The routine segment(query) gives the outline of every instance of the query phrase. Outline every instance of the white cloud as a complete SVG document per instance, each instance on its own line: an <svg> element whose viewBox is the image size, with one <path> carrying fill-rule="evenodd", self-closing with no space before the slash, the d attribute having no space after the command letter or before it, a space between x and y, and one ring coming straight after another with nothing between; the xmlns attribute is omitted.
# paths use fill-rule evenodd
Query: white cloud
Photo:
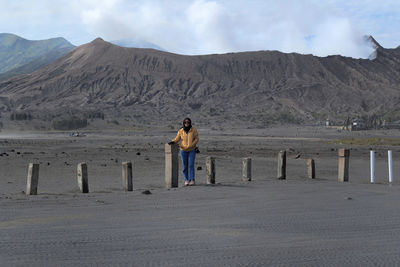
<svg viewBox="0 0 400 267"><path fill-rule="evenodd" d="M191 30L189 30L192 36L194 45L193 50L199 53L210 53L211 51L215 53L220 52L226 52L235 50L235 46L237 43L233 32L235 23L231 14L215 1L196 1L191 5L189 6L185 13L186 17L181 18L186 20Z"/></svg>
<svg viewBox="0 0 400 267"><path fill-rule="evenodd" d="M108 40L132 38L140 38L158 45L172 52L184 54L202 54L260 50L277 50L288 52L310 53L320 56L339 54L346 56L361 57L367 58L373 51L371 45L363 41L363 35L351 21L330 11L331 5L322 5L310 0L301 2L292 0L276 1L215 1L205 0L183 1L158 1L154 0L138 2L128 6L126 1L116 1L111 5L97 4L81 11L82 21L92 32L96 32Z"/></svg>
<svg viewBox="0 0 400 267"><path fill-rule="evenodd" d="M337 11L347 17L351 18L354 24L356 24L361 31L373 35L384 47L391 48L396 47L400 45L400 1L396 0L382 0L378 1L374 0L327 0L330 4L330 5L335 7Z"/></svg>
<svg viewBox="0 0 400 267"><path fill-rule="evenodd" d="M363 36L370 33L383 45L395 46L400 45L398 30L400 26L400 1L382 0L378 2L370 0L283 0L279 1L273 0L141 0L132 1L124 0L62 0L58 1L42 0L29 1L25 0L16 1L0 0L0 32L12 32L31 39L36 39L62 36L76 44L88 42L97 37L101 37L107 40L130 39L139 39L156 44L171 52L183 54L202 54L262 50L277 50L286 52L310 53L320 56L334 54L367 58L372 52L372 46L364 41Z"/></svg>

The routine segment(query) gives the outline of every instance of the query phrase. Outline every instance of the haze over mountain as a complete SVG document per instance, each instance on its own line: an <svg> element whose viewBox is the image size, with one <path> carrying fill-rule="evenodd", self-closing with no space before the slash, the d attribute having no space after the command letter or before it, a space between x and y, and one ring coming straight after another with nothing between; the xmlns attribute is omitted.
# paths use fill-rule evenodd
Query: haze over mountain
<svg viewBox="0 0 400 267"><path fill-rule="evenodd" d="M265 51L194 56L185 56L149 49L118 47L99 38L89 43L78 47L51 64L28 75L21 75L0 83L0 111L4 114L15 112L27 112L35 118L54 118L66 116L81 116L94 111L104 113L107 118L124 119L131 121L168 124L190 114L196 122L201 124L237 126L241 125L256 126L264 126L274 122L293 123L305 122L309 123L328 118L342 120L348 116L355 116L364 114L386 116L398 116L400 112L400 47L393 49L385 49L377 44L376 58L372 60L351 58L339 56L319 57L292 53L288 54L275 51Z"/></svg>
<svg viewBox="0 0 400 267"><path fill-rule="evenodd" d="M45 40L34 41L25 39L13 34L5 33L0 33L0 80L5 79L20 74L29 73L52 62L62 56L75 47L73 45L63 38L53 38Z"/></svg>
<svg viewBox="0 0 400 267"><path fill-rule="evenodd" d="M156 44L145 41L139 39L135 39L131 38L132 39L123 39L111 41L111 43L119 46L131 48L150 48L162 51L167 51Z"/></svg>

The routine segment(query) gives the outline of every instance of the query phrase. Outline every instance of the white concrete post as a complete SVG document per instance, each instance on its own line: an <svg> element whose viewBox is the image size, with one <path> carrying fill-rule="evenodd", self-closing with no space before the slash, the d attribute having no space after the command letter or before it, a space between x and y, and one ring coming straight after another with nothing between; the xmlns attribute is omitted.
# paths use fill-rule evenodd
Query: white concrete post
<svg viewBox="0 0 400 267"><path fill-rule="evenodd" d="M308 178L313 179L315 179L315 163L314 159L307 159L307 168Z"/></svg>
<svg viewBox="0 0 400 267"><path fill-rule="evenodd" d="M123 162L122 165L122 179L123 189L126 191L133 191L132 172L132 163L130 162Z"/></svg>
<svg viewBox="0 0 400 267"><path fill-rule="evenodd" d="M165 144L165 178L166 188L178 187L178 173L179 163L178 158L179 150L179 146L176 144L168 145L170 144Z"/></svg>
<svg viewBox="0 0 400 267"><path fill-rule="evenodd" d="M283 150L279 152L278 157L278 165L277 178L280 179L286 179L286 152L287 151Z"/></svg>
<svg viewBox="0 0 400 267"><path fill-rule="evenodd" d="M84 163L79 163L77 167L77 174L78 186L80 190L80 192L85 193L89 193L88 176L88 171L87 164L83 162Z"/></svg>
<svg viewBox="0 0 400 267"><path fill-rule="evenodd" d="M370 171L371 179L371 183L374 183L375 181L375 151L371 150L370 153Z"/></svg>
<svg viewBox="0 0 400 267"><path fill-rule="evenodd" d="M28 173L27 178L27 182L26 195L37 195L37 191L39 175L39 164L35 163L29 163Z"/></svg>
<svg viewBox="0 0 400 267"><path fill-rule="evenodd" d="M339 183L340 182L348 182L349 180L349 164L350 150L348 149L340 149L338 150L339 158L338 178Z"/></svg>
<svg viewBox="0 0 400 267"><path fill-rule="evenodd" d="M392 150L388 150L388 161L389 177L389 183L392 183L393 181L393 165L392 154Z"/></svg>
<svg viewBox="0 0 400 267"><path fill-rule="evenodd" d="M242 181L251 181L252 176L251 163L251 158L243 158L243 162L242 177Z"/></svg>
<svg viewBox="0 0 400 267"><path fill-rule="evenodd" d="M206 183L209 184L215 184L215 177L216 173L215 168L215 158L210 156L206 158Z"/></svg>

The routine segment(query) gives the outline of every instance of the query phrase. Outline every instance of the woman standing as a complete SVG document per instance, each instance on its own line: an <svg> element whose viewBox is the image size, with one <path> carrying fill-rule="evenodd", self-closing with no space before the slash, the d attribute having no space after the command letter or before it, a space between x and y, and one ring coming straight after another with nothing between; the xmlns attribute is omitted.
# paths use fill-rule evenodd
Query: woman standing
<svg viewBox="0 0 400 267"><path fill-rule="evenodd" d="M190 118L185 118L183 122L183 127L179 130L175 139L168 143L171 145L180 141L181 141L180 148L180 153L182 161L184 178L184 182L185 186L190 185L195 185L195 168L196 146L199 140L198 133L196 128L192 127L192 123Z"/></svg>

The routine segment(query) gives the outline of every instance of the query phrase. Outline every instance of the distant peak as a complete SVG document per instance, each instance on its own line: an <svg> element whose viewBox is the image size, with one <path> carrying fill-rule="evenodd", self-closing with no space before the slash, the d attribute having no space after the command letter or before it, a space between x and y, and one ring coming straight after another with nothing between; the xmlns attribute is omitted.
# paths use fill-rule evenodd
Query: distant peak
<svg viewBox="0 0 400 267"><path fill-rule="evenodd" d="M9 36L20 37L16 35L11 33L0 33L0 36Z"/></svg>
<svg viewBox="0 0 400 267"><path fill-rule="evenodd" d="M55 38L51 38L47 40L53 40L51 39L56 40L68 41L63 37L53 37Z"/></svg>
<svg viewBox="0 0 400 267"><path fill-rule="evenodd" d="M373 46L375 49L379 48L383 48L375 39L373 36L369 35L370 36L366 36L365 39L370 42L371 42Z"/></svg>
<svg viewBox="0 0 400 267"><path fill-rule="evenodd" d="M101 38L99 37L95 39L92 41L92 43L97 42L106 42Z"/></svg>
<svg viewBox="0 0 400 267"><path fill-rule="evenodd" d="M112 44L108 42L99 37L95 39L89 43L87 43L93 46L100 47L109 46Z"/></svg>
<svg viewBox="0 0 400 267"><path fill-rule="evenodd" d="M0 33L0 39L3 40L7 39L10 40L23 40L28 41L28 40L17 35L10 33Z"/></svg>

